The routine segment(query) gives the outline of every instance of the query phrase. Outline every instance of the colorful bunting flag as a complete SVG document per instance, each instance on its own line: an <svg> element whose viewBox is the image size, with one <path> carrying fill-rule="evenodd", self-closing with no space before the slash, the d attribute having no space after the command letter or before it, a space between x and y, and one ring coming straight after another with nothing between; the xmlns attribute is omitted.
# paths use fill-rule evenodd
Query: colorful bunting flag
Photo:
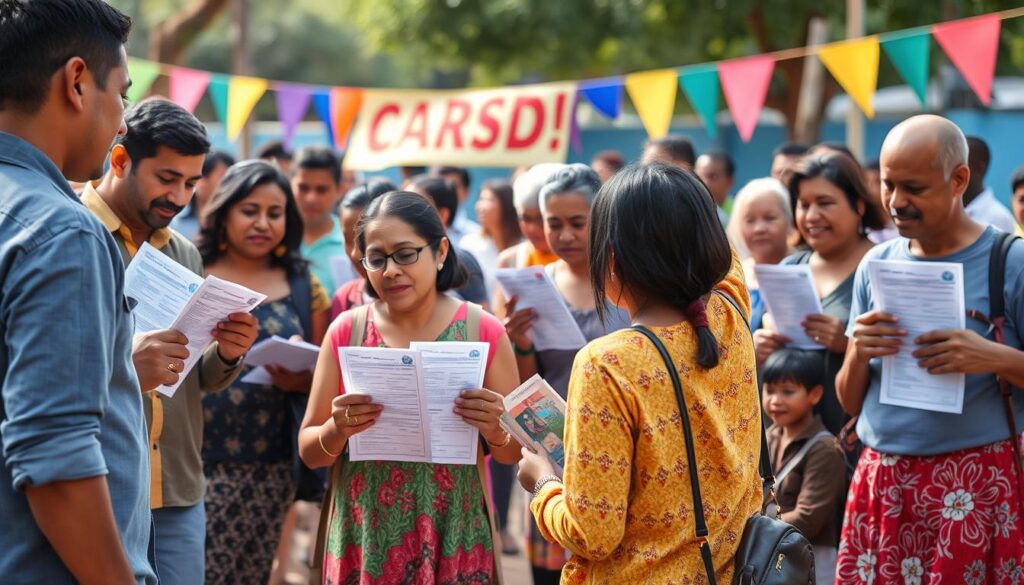
<svg viewBox="0 0 1024 585"><path fill-rule="evenodd" d="M716 116L718 107L719 82L717 65L699 66L686 68L679 74L679 82L691 104L704 122L708 134L713 138L717 138L717 129Z"/></svg>
<svg viewBox="0 0 1024 585"><path fill-rule="evenodd" d="M320 120L324 123L328 144L333 148L336 143L332 126L331 103L331 96L329 88L314 93L312 100L314 108Z"/></svg>
<svg viewBox="0 0 1024 585"><path fill-rule="evenodd" d="M922 106L926 106L926 97L929 71L930 53L930 37L927 29L915 29L906 32L882 36L881 46L899 73L915 92L919 99Z"/></svg>
<svg viewBox="0 0 1024 585"><path fill-rule="evenodd" d="M154 62L135 58L129 57L128 62L129 75L132 83L127 93L127 97L130 102L136 102L145 96L146 92L152 85L161 72L161 68L159 64Z"/></svg>
<svg viewBox="0 0 1024 585"><path fill-rule="evenodd" d="M990 105L992 87L998 50L1001 19L996 13L977 17L934 25L931 33L952 62L957 68L984 105Z"/></svg>
<svg viewBox="0 0 1024 585"><path fill-rule="evenodd" d="M617 119L621 112L621 107L623 88L622 78L603 79L579 82L579 90L595 109L603 115L613 120Z"/></svg>
<svg viewBox="0 0 1024 585"><path fill-rule="evenodd" d="M211 80L210 72L178 67L174 67L170 75L170 100L189 111L193 112L204 94Z"/></svg>
<svg viewBox="0 0 1024 585"><path fill-rule="evenodd" d="M874 114L872 99L877 87L878 68L880 51L878 38L874 36L826 45L818 49L818 57L840 85L868 118L873 118Z"/></svg>
<svg viewBox="0 0 1024 585"><path fill-rule="evenodd" d="M750 57L726 61L719 65L719 78L729 109L743 142L749 142L757 125L758 119L766 98L775 65L775 58L769 55L759 55Z"/></svg>
<svg viewBox="0 0 1024 585"><path fill-rule="evenodd" d="M310 104L312 96L312 90L309 86L294 84L282 84L275 86L278 116L283 128L282 142L286 148L290 147L297 127L304 118Z"/></svg>
<svg viewBox="0 0 1024 585"><path fill-rule="evenodd" d="M265 79L242 76L233 76L229 82L227 116L227 138L232 141L239 136L253 109L266 90L269 83Z"/></svg>
<svg viewBox="0 0 1024 585"><path fill-rule="evenodd" d="M208 91L214 106L217 117L222 122L227 122L230 82L231 76L219 74L212 75Z"/></svg>
<svg viewBox="0 0 1024 585"><path fill-rule="evenodd" d="M336 148L342 150L346 149L349 134L363 101L363 90L359 88L346 88L340 87L331 89L330 99L332 132Z"/></svg>
<svg viewBox="0 0 1024 585"><path fill-rule="evenodd" d="M649 136L653 139L661 138L668 134L673 114L678 84L678 73L672 69L629 74L625 78L625 87Z"/></svg>

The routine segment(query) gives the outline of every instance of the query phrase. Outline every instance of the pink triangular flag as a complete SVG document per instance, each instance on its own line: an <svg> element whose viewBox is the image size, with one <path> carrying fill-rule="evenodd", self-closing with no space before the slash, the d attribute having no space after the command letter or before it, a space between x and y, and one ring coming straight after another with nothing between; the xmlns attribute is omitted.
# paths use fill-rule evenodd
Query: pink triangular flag
<svg viewBox="0 0 1024 585"><path fill-rule="evenodd" d="M936 40L982 102L987 107L990 103L998 49L1001 18L997 15L992 14L934 25L931 31Z"/></svg>
<svg viewBox="0 0 1024 585"><path fill-rule="evenodd" d="M204 71L177 67L172 69L170 76L170 100L193 113L211 80L211 73Z"/></svg>
<svg viewBox="0 0 1024 585"><path fill-rule="evenodd" d="M732 116L743 142L749 142L756 127L759 116L765 101L775 64L775 59L767 54L720 62L718 70L722 89Z"/></svg>

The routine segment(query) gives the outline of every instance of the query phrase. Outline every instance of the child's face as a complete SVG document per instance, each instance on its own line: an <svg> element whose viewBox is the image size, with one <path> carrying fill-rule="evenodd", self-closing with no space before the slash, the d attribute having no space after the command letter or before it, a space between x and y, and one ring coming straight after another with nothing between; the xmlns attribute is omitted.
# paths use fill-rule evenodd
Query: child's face
<svg viewBox="0 0 1024 585"><path fill-rule="evenodd" d="M763 408L768 415L776 425L783 426L793 425L805 419L820 400L823 392L822 386L818 385L809 390L802 385L795 382L785 381L786 382L767 383L763 385Z"/></svg>

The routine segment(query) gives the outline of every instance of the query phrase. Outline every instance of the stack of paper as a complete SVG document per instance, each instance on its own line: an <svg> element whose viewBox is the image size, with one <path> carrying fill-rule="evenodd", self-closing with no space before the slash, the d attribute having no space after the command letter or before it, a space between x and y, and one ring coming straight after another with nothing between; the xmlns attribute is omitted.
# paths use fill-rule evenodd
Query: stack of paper
<svg viewBox="0 0 1024 585"><path fill-rule="evenodd" d="M501 269L496 272L496 278L504 290L507 297L518 296L517 310L532 308L538 316L531 330L531 335L537 351L554 350L577 350L586 345L586 339L572 315L563 297L543 267L529 267L521 269Z"/></svg>
<svg viewBox="0 0 1024 585"><path fill-rule="evenodd" d="M291 340L275 335L254 345L247 354L245 361L247 365L256 366L241 378L242 382L257 384L272 384L272 380L265 366L274 365L282 367L292 372L312 371L315 367L320 350L318 346L302 341Z"/></svg>

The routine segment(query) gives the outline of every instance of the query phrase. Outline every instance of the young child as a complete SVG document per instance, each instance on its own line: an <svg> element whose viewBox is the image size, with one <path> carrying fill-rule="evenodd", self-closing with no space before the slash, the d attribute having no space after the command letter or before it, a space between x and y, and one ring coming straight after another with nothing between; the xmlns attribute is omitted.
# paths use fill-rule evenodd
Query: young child
<svg viewBox="0 0 1024 585"><path fill-rule="evenodd" d="M835 445L834 438L813 413L814 407L822 399L825 370L821 356L816 353L790 349L783 349L772 354L762 366L763 408L774 423L767 431L770 456L776 477L776 494L781 519L799 529L814 547L817 585L832 585L835 580L838 508L846 483L845 459Z"/></svg>

